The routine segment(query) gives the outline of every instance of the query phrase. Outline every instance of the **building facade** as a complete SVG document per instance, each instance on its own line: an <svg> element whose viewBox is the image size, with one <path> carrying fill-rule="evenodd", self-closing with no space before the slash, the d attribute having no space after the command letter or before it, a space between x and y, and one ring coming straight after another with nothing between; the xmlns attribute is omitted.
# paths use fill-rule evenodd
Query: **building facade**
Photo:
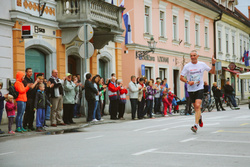
<svg viewBox="0 0 250 167"><path fill-rule="evenodd" d="M180 74L184 65L190 61L190 52L193 50L197 50L199 55L199 60L204 62L209 66L211 66L211 59L214 52L214 19L220 14L216 9L209 6L203 6L194 1L170 0L158 0L160 1L148 0L139 1L131 0L127 0L125 3L125 9L124 13L129 12L132 32L132 39L133 43L123 45L122 68L127 73L123 73L123 79L125 84L129 83L131 75L142 76L141 71L141 66L145 65L145 76L149 79L156 79L156 77L167 78L169 86L179 98L184 98L184 84L180 82ZM152 36L157 43L155 52L147 55L141 59L138 55L138 51L145 51L149 50L147 42ZM214 76L204 72L204 80L209 82L211 84L214 80Z"/></svg>
<svg viewBox="0 0 250 167"><path fill-rule="evenodd" d="M250 70L250 67L245 65L245 62L242 61L245 51L249 51L250 20L245 16L235 7L239 3L236 1L216 0L212 1L221 12L221 15L216 23L216 36L215 40L216 46L216 51L215 53L218 61L221 62L222 70L218 78L218 83L223 89L223 87L228 79L234 88L237 97L241 99L247 99L250 95L250 80L243 80L239 79L238 74L246 72ZM249 61L248 59L244 61Z"/></svg>

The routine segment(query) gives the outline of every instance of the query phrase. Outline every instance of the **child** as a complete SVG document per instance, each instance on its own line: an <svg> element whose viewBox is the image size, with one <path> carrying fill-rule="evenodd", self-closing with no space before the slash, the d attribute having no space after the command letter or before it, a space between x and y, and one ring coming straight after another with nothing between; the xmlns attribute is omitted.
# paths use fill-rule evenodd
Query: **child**
<svg viewBox="0 0 250 167"><path fill-rule="evenodd" d="M43 124L45 120L45 109L47 105L50 105L51 108L52 106L48 100L46 95L44 91L45 89L45 87L43 83L40 83L38 87L40 88L37 91L35 101L34 108L35 106L34 110L37 111L36 116L36 122L37 132L41 132L44 131L42 127L43 127Z"/></svg>
<svg viewBox="0 0 250 167"><path fill-rule="evenodd" d="M170 105L168 101L167 96L168 95L164 94L163 93L162 100L164 107L164 113L163 111L164 117L165 117L169 116L167 114L167 109L168 109Z"/></svg>
<svg viewBox="0 0 250 167"><path fill-rule="evenodd" d="M8 95L7 102L5 106L6 111L8 119L8 128L9 132L7 133L11 134L15 134L14 130L13 132L12 129L12 125L14 121L15 113L15 111L17 108L16 104L15 106L13 102L13 97L12 95Z"/></svg>
<svg viewBox="0 0 250 167"><path fill-rule="evenodd" d="M171 113L172 107L172 102L175 96L171 91L168 93L169 110L169 114L173 115L172 114L172 111Z"/></svg>
<svg viewBox="0 0 250 167"><path fill-rule="evenodd" d="M1 92L1 91L0 92L0 125L1 123L2 117L4 106L4 101L7 96L8 95L4 95L4 97ZM0 91L2 89L3 84L1 81L0 84ZM3 132L0 128L0 134L3 134L4 132L4 130Z"/></svg>

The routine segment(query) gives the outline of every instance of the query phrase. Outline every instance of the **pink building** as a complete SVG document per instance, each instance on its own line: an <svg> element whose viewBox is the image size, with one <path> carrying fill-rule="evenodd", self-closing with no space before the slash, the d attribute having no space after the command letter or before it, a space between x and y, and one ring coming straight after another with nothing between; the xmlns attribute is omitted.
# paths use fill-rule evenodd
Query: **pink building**
<svg viewBox="0 0 250 167"><path fill-rule="evenodd" d="M212 7L200 0L125 0L125 9L124 14L129 11L132 33L132 43L128 44L123 43L122 69L123 73L123 80L124 84L128 84L130 80L131 75L141 76L141 65L145 65L145 76L150 79L151 78L155 80L156 77L167 78L169 87L171 88L178 97L184 97L184 84L179 81L181 70L185 64L190 61L189 54L191 50L197 50L200 56L198 60L206 62L211 67L211 58L214 52L214 19L219 15ZM147 55L145 60L141 60L136 56L138 52L136 51L144 51L149 50L147 42L151 39L152 36L157 43L155 52ZM206 72L203 79L211 84L214 77Z"/></svg>

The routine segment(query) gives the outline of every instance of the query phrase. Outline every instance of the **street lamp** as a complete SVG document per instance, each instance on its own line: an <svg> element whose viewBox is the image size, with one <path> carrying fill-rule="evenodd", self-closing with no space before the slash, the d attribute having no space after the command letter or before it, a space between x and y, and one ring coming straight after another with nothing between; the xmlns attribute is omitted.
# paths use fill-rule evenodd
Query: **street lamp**
<svg viewBox="0 0 250 167"><path fill-rule="evenodd" d="M137 51L136 54L136 58L142 59L144 57L148 55L148 53L152 52L153 53L154 53L156 46L157 42L155 41L153 37L150 37L152 38L148 41L146 42L148 42L148 46L150 50L146 51Z"/></svg>

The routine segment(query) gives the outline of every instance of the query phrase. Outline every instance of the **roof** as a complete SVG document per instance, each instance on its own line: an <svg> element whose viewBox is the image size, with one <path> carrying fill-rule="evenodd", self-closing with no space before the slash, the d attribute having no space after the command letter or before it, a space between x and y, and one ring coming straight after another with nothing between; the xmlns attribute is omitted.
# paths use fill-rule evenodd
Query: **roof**
<svg viewBox="0 0 250 167"><path fill-rule="evenodd" d="M216 6L221 12L226 14L238 20L244 24L250 27L250 20L235 7L235 11L234 12L224 6L220 4L219 4L213 0L208 0L212 5L213 3L214 8Z"/></svg>
<svg viewBox="0 0 250 167"><path fill-rule="evenodd" d="M208 8L213 11L218 13L222 13L221 12L218 7L214 4L209 1L214 1L212 0L191 0L191 1L196 3L204 7Z"/></svg>

